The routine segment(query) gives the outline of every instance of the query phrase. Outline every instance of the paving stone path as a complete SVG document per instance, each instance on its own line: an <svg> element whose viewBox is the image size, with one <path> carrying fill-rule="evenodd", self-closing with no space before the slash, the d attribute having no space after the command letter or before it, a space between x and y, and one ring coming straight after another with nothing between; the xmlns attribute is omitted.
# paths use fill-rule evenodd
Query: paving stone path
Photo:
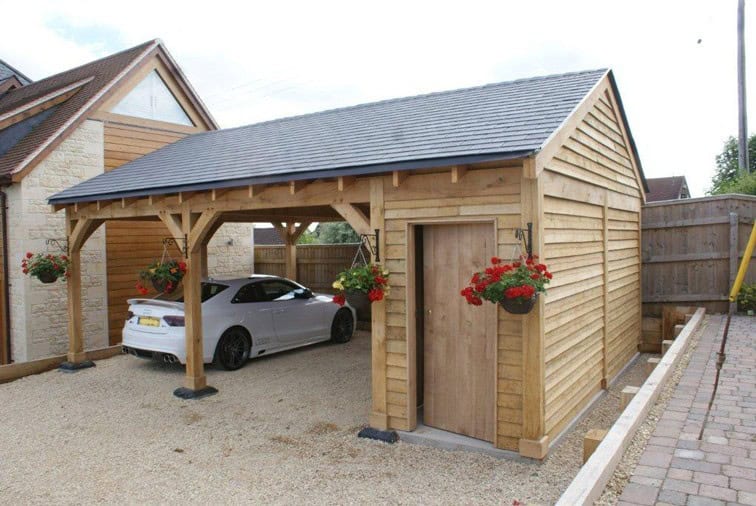
<svg viewBox="0 0 756 506"><path fill-rule="evenodd" d="M717 315L711 317L681 379L620 498L619 505L752 505L756 505L756 317L735 316L731 323L726 351L726 360L721 375L718 391L702 441L697 439L712 391L716 367L716 354L720 346L725 317Z"/></svg>

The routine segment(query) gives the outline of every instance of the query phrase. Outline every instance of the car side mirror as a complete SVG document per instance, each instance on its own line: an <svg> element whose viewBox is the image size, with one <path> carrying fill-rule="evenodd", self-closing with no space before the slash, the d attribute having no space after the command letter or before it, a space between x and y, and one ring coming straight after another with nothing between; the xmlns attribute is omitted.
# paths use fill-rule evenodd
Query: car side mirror
<svg viewBox="0 0 756 506"><path fill-rule="evenodd" d="M294 297L300 299L308 299L313 297L314 296L311 290L307 289L298 289L294 291Z"/></svg>

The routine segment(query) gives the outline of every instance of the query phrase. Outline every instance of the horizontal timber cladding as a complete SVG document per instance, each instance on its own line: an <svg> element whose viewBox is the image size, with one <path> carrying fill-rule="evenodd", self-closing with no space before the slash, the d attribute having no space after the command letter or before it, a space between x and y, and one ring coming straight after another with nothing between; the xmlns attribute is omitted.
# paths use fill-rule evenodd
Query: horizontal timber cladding
<svg viewBox="0 0 756 506"><path fill-rule="evenodd" d="M350 267L357 252L357 244L311 244L311 245L297 245L297 281L315 291L333 293L332 282L337 278L338 274ZM255 259L255 273L285 276L285 247L281 245L261 245L255 247L254 253Z"/></svg>
<svg viewBox="0 0 756 506"><path fill-rule="evenodd" d="M640 223L641 191L612 101L605 94L590 111L545 167L540 176L544 181L544 258L554 276L545 299L545 429L552 441L591 400L635 355L640 336L641 315L640 302Z"/></svg>
<svg viewBox="0 0 756 506"><path fill-rule="evenodd" d="M121 332L128 308L127 300L137 295L135 288L139 271L161 256L163 251L162 239L171 236L164 224L159 221L150 222L140 221L111 221L106 223L109 342L113 346L121 341ZM127 125L106 123L104 129L104 147L105 171L109 171L119 166L182 138L187 134ZM175 258L179 257L179 251L174 247L170 253Z"/></svg>
<svg viewBox="0 0 756 506"><path fill-rule="evenodd" d="M390 426L397 429L410 429L411 420L410 411L416 410L416 406L410 406L410 399L415 399L411 391L417 384L408 371L407 325L415 322L406 315L407 298L415 296L407 290L408 231L411 223L449 223L480 220L496 223L497 255L509 259L517 242L514 238L514 228L521 226L520 192L521 167L506 168L469 170L459 182L452 184L449 173L409 175L396 187L386 178L384 191L386 252L383 256L385 265L390 271L392 289L387 298L386 330L387 344L387 408ZM496 447L516 450L522 431L522 350L522 317L510 315L498 308L497 345L496 387ZM448 294L464 305L464 300L457 292ZM414 282L408 285L414 290Z"/></svg>

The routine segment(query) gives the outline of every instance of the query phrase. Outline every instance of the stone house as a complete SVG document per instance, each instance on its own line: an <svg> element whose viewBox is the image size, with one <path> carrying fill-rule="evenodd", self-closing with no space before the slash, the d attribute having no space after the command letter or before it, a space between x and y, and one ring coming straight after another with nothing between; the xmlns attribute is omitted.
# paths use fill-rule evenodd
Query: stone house
<svg viewBox="0 0 756 506"><path fill-rule="evenodd" d="M65 283L44 284L21 273L20 262L26 251L60 253L66 249L65 219L46 204L48 197L79 182L115 168L193 133L218 129L217 124L161 41L155 40L35 82L0 60L0 208L0 227L2 231L0 281L0 364L32 360L65 353L67 319ZM133 221L107 225L94 235L83 251L84 337L87 350L118 344L128 298L136 295L137 272L163 253L162 239L170 235L163 224ZM210 275L229 276L248 274L252 269L251 226L227 223L208 246Z"/></svg>

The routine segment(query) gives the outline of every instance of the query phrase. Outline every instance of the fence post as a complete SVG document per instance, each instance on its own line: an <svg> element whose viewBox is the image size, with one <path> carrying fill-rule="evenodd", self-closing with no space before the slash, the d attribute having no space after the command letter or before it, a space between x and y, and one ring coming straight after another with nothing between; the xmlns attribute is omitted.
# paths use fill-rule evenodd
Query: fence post
<svg viewBox="0 0 756 506"><path fill-rule="evenodd" d="M739 217L737 213L729 212L729 219L730 230L729 239L729 284L727 292L729 293L729 289L733 286L737 274L739 263L738 226L739 228ZM737 303L732 302L730 305Z"/></svg>

